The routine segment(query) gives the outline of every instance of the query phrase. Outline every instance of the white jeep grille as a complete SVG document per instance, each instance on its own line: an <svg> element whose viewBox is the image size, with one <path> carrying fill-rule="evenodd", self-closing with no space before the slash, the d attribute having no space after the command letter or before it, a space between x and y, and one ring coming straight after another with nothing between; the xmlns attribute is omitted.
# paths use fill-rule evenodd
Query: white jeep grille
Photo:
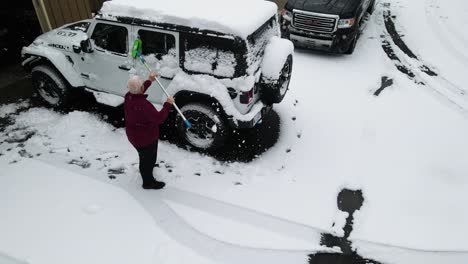
<svg viewBox="0 0 468 264"><path fill-rule="evenodd" d="M308 12L297 10L293 10L293 26L298 29L312 32L317 33L335 33L339 17L334 15L323 14Z"/></svg>

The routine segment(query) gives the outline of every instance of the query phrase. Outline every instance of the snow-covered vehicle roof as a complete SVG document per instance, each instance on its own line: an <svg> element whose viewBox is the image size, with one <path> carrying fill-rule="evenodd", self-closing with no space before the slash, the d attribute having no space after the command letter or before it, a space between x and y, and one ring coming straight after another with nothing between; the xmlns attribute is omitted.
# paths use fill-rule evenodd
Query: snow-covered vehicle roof
<svg viewBox="0 0 468 264"><path fill-rule="evenodd" d="M101 19L115 19L119 17L136 18L154 23L171 24L192 28L199 30L212 31L237 36L242 38L246 38L257 30L267 21L277 13L277 5L273 2L262 0L165 0L114 0L105 2L100 12Z"/></svg>

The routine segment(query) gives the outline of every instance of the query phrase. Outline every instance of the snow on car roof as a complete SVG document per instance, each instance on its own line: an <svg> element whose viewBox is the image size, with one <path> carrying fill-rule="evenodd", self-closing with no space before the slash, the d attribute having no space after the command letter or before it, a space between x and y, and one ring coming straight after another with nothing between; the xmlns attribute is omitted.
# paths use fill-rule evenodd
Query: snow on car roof
<svg viewBox="0 0 468 264"><path fill-rule="evenodd" d="M131 17L146 20L157 23L166 23L195 28L202 30L209 30L246 38L258 29L269 19L276 14L277 10L276 4L269 1L261 0L166 0L113 0L105 2L101 10L101 14L103 18L121 17Z"/></svg>

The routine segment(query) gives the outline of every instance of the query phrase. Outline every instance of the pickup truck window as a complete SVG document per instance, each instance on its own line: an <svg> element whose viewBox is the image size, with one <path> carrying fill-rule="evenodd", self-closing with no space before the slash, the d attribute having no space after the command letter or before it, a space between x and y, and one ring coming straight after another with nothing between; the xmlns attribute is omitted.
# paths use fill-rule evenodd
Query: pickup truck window
<svg viewBox="0 0 468 264"><path fill-rule="evenodd" d="M171 49L175 48L176 43L175 38L173 35L158 32L143 30L139 30L138 33L142 42L142 54L147 55L154 54L159 60L163 56L168 54Z"/></svg>
<svg viewBox="0 0 468 264"><path fill-rule="evenodd" d="M127 42L128 44L128 32L125 27L108 24L102 23L98 23L95 27L94 31L91 38L95 43L96 47L108 51L121 54L126 54L128 51Z"/></svg>

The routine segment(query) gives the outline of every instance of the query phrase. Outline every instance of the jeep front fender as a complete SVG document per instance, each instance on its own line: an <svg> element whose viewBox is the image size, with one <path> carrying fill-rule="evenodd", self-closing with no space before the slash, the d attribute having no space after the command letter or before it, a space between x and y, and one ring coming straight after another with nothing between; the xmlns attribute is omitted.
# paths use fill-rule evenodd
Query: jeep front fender
<svg viewBox="0 0 468 264"><path fill-rule="evenodd" d="M80 87L84 86L84 83L80 76L79 71L74 65L73 61L61 52L49 47L43 46L36 46L33 44L27 47L23 47L22 53L23 57L29 57L33 56L45 59L49 61L62 75L68 82L72 87ZM29 62L34 60L27 59L23 64L24 67Z"/></svg>

